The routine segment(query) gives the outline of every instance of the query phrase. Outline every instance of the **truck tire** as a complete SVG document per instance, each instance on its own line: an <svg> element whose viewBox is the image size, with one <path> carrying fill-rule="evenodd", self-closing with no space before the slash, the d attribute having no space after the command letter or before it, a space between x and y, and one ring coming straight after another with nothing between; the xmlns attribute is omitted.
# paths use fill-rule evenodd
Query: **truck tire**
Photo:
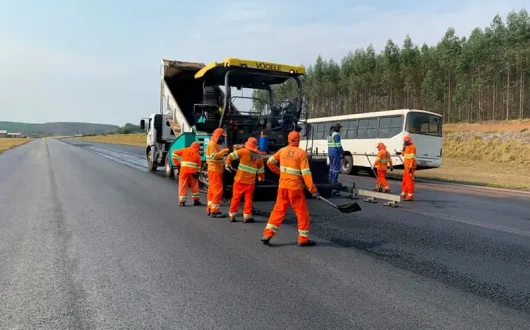
<svg viewBox="0 0 530 330"><path fill-rule="evenodd" d="M153 171L152 172L157 170L157 167L154 161L152 151L150 148L147 155L147 166L149 171Z"/></svg>
<svg viewBox="0 0 530 330"><path fill-rule="evenodd" d="M344 157L341 162L341 173L345 175L350 175L352 171L353 167L353 160L352 156L348 155L344 155Z"/></svg>
<svg viewBox="0 0 530 330"><path fill-rule="evenodd" d="M174 174L175 174L173 167L171 164L169 156L169 155L170 154L166 155L165 164L165 175L170 178L174 178Z"/></svg>

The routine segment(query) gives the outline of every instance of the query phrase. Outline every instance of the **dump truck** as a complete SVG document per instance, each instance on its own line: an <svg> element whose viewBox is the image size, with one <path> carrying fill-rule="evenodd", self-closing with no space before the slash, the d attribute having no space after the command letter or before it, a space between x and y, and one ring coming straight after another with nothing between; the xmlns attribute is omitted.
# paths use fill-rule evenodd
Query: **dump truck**
<svg viewBox="0 0 530 330"><path fill-rule="evenodd" d="M202 189L208 186L208 174L204 151L213 131L218 128L224 128L227 135L227 147L232 151L243 146L248 137L267 137L267 145L261 150L265 161L278 150L288 144L287 137L292 130L301 131L300 123L303 107L302 84L300 77L305 74L305 67L234 58L228 58L223 61L209 64L162 59L160 90L160 111L140 120L140 125L147 133L145 154L149 171L155 171L160 167L164 167L166 176L178 179L178 164L174 163L171 156L173 151L189 146L196 141L201 145L200 153L203 164L199 178ZM323 197L330 196L333 189L341 190L341 185L328 183L329 166L327 156L308 154L314 182ZM252 109L247 111L238 108L233 104L238 95L231 95L234 87L238 89L266 90L269 97L265 110ZM270 171L266 165L265 181L257 182L254 194L256 199L275 200L278 188L279 176ZM273 86L285 83L288 79L293 79L298 87L298 94L295 98L276 102L273 93ZM224 198L230 198L235 173L224 170ZM237 169L238 162L234 161L232 165Z"/></svg>

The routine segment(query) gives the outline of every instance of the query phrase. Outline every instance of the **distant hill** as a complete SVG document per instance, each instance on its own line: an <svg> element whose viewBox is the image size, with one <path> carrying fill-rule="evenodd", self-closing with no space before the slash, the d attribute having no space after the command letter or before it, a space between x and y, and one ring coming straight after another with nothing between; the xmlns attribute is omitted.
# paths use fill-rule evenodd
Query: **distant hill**
<svg viewBox="0 0 530 330"><path fill-rule="evenodd" d="M55 122L39 124L12 122L4 122L0 121L0 130L7 130L8 132L21 133L27 136L37 136L67 135L80 134L99 134L115 132L119 127L116 125L98 124L77 122Z"/></svg>

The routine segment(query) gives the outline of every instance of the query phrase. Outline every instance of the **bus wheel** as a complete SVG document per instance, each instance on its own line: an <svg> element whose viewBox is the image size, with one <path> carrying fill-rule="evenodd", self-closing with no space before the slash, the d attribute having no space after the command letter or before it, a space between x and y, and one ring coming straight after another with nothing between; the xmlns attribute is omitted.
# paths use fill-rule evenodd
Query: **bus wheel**
<svg viewBox="0 0 530 330"><path fill-rule="evenodd" d="M351 174L353 166L353 160L352 156L348 155L345 155L341 162L341 173L347 175Z"/></svg>

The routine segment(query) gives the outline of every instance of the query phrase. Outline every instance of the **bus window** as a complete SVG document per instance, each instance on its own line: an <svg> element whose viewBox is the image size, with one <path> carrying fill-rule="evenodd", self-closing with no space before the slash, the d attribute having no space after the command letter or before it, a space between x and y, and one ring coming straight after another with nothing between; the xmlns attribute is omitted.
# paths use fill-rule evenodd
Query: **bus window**
<svg viewBox="0 0 530 330"><path fill-rule="evenodd" d="M372 118L370 119L369 119L367 135L367 138L372 139L377 137L377 133L378 127L379 118Z"/></svg>
<svg viewBox="0 0 530 330"><path fill-rule="evenodd" d="M358 129L358 133L357 138L360 139L366 139L368 130L369 119L361 119L359 120Z"/></svg>
<svg viewBox="0 0 530 330"><path fill-rule="evenodd" d="M316 131L315 137L314 138L315 140L320 139L324 139L326 134L325 135L324 126L325 126L324 123L319 123L315 125L316 127L315 131Z"/></svg>
<svg viewBox="0 0 530 330"><path fill-rule="evenodd" d="M327 138L327 137L330 133L331 127L333 123L331 122L326 122L325 124L324 135L325 133L325 138Z"/></svg>
<svg viewBox="0 0 530 330"><path fill-rule="evenodd" d="M390 138L400 133L402 130L403 123L402 116L390 116L388 117L381 117L380 119L378 133L377 138Z"/></svg>
<svg viewBox="0 0 530 330"><path fill-rule="evenodd" d="M423 113L414 112L410 112L407 116L406 122L406 126L405 130L411 133L415 134L419 134L437 136L442 136L442 124L441 119L439 116Z"/></svg>
<svg viewBox="0 0 530 330"><path fill-rule="evenodd" d="M358 121L356 120L351 120L348 122L348 126L345 125L346 131L345 138L349 139L353 139L357 138L357 129Z"/></svg>

